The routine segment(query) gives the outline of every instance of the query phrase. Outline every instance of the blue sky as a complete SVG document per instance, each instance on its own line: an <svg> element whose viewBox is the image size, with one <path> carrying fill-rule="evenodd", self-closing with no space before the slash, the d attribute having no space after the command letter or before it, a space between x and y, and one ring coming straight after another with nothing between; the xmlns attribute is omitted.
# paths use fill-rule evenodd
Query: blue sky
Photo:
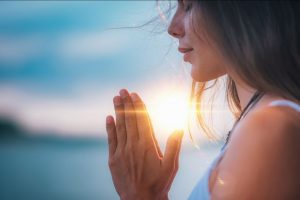
<svg viewBox="0 0 300 200"><path fill-rule="evenodd" d="M162 51L157 54L163 48L155 48L154 45L162 47L165 41L157 36L138 29L124 29L112 31L104 31L112 27L133 26L147 21L156 13L155 2L149 1L123 1L117 2L113 1L85 2L50 2L1 2L0 27L1 33L1 66L0 77L1 81L12 81L16 83L26 81L26 85L39 82L45 90L44 86L50 88L59 85L59 89L64 89L74 82L92 80L104 81L122 78L124 74L136 75L136 77L142 77L144 68L157 64ZM153 57L145 62L145 56ZM135 67L143 62L143 67Z"/></svg>
<svg viewBox="0 0 300 200"><path fill-rule="evenodd" d="M158 86L167 90L176 87L186 87L188 76L182 66L181 56L177 52L177 43L166 33L166 24L161 19L141 28L109 30L113 27L136 26L146 23L154 17L159 16L155 1L74 1L53 2L49 1L14 1L12 2L0 2L0 88L1 92L0 109L0 114L5 117L11 117L33 130L59 132L73 135L85 133L103 134L105 115L113 113L112 99L119 89L124 88L141 93L146 101L150 102L151 96L157 94ZM161 34L153 32L164 30Z"/></svg>

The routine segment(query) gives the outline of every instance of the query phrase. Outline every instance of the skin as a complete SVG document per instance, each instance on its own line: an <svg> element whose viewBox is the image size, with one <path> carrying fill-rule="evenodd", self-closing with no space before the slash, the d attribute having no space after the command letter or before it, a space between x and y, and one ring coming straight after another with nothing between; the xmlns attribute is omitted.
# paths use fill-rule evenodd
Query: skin
<svg viewBox="0 0 300 200"><path fill-rule="evenodd" d="M272 101L283 99L282 97L266 93L262 98L240 122L233 132L225 154L210 175L209 184L211 199L228 199L232 200L251 199L300 199L300 160L298 154L300 150L300 115L293 109L286 107L271 107L267 105ZM109 147L109 165L115 187L121 199L128 199L132 200L139 199L168 199L168 193L178 168L179 153L181 144L182 132L175 132L169 137L165 153L161 152L154 135L146 107L140 97L134 93L129 94L127 90L123 89L120 94L114 97L115 117L107 116L106 124ZM233 72L226 69L230 68L225 59L221 57L219 52L211 43L201 39L196 35L191 27L191 10L188 9L190 1L178 1L178 7L168 30L169 34L179 40L179 45L194 49L190 54L189 61L192 65L191 76L197 81L205 81L214 79L226 74L235 81L242 108L246 105L256 90L247 85Z"/></svg>
<svg viewBox="0 0 300 200"><path fill-rule="evenodd" d="M168 192L178 169L178 160L182 137L183 133L179 131L174 133L169 137L164 155L162 154L155 138L147 111L144 104L138 95L134 93L129 95L128 91L124 89L120 91L120 96L114 97L114 103L116 114L116 119L108 115L106 124L108 136L109 150L109 165L115 187L121 199L127 200L142 199L148 200L152 199L168 199Z"/></svg>

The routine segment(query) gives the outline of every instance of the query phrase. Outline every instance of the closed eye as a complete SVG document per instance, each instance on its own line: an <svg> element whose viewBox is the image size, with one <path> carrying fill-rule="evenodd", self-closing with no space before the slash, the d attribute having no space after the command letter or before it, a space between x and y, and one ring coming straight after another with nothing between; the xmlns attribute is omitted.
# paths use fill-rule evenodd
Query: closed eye
<svg viewBox="0 0 300 200"><path fill-rule="evenodd" d="M184 10L187 12L191 10L192 6L192 3L186 3L185 7L184 5Z"/></svg>
<svg viewBox="0 0 300 200"><path fill-rule="evenodd" d="M181 6L184 10L186 12L190 11L192 7L192 2L191 1L183 0L178 0L178 4L180 8Z"/></svg>

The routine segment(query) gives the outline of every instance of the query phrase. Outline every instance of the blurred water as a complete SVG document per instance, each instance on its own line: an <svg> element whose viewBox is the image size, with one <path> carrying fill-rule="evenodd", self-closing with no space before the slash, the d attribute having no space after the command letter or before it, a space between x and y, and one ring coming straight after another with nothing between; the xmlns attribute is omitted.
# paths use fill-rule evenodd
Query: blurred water
<svg viewBox="0 0 300 200"><path fill-rule="evenodd" d="M97 199L110 200L119 199L114 189L107 164L107 150L106 141L97 139L55 138L45 138L41 137L35 138L17 137L15 138L1 138L0 143L0 156L1 160L0 171L0 186L1 190L0 197L1 200L13 199L56 199L73 200L86 199L90 200ZM183 149L180 159L180 168L177 176L174 181L173 186L169 195L170 199L179 200L186 199L188 195L213 157L218 152L217 148L207 148L200 151Z"/></svg>

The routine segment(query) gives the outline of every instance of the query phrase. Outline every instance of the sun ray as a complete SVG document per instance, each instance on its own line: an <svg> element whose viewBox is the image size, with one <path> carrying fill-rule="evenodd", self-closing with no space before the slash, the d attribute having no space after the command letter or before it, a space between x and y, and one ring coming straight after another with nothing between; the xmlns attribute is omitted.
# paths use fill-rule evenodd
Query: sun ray
<svg viewBox="0 0 300 200"><path fill-rule="evenodd" d="M177 91L171 91L173 92L157 94L155 99L148 107L149 114L154 124L159 125L161 132L164 132L165 136L168 135L175 130L182 129L184 130L187 126L188 112L189 107L187 95L183 92Z"/></svg>

